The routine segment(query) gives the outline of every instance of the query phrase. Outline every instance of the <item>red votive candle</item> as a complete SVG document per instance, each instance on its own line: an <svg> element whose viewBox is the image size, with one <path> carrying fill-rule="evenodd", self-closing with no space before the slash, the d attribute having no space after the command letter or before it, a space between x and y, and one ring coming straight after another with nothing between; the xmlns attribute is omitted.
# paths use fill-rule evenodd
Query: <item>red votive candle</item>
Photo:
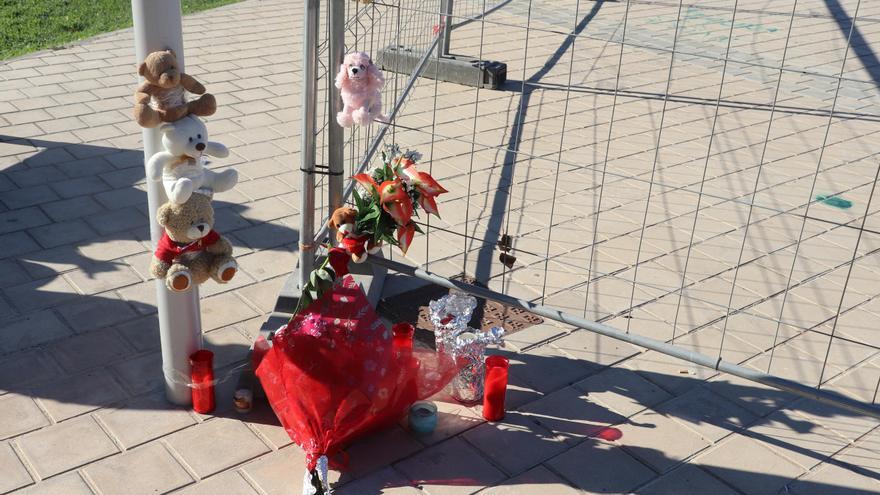
<svg viewBox="0 0 880 495"><path fill-rule="evenodd" d="M415 329L413 325L409 323L404 322L395 324L392 327L393 340L392 343L394 348L402 350L409 349L411 350L413 346L413 338Z"/></svg>
<svg viewBox="0 0 880 495"><path fill-rule="evenodd" d="M483 417L489 421L499 421L505 416L505 399L508 377L509 360L503 356L497 355L493 355L486 358L486 374L484 391L483 410Z"/></svg>
<svg viewBox="0 0 880 495"><path fill-rule="evenodd" d="M190 355L192 390L192 398L193 408L197 413L206 414L214 410L215 406L214 384L213 361L213 353L208 350L200 350Z"/></svg>

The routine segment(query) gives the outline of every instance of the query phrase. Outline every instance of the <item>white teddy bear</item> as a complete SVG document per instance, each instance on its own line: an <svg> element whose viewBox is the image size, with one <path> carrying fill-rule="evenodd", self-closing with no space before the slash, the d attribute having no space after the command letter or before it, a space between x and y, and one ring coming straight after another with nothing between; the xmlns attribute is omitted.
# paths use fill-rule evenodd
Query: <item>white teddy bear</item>
<svg viewBox="0 0 880 495"><path fill-rule="evenodd" d="M209 141L206 127L200 119L191 114L175 122L162 124L159 128L163 135L162 143L165 150L154 154L147 163L147 170L151 180L162 181L168 197L172 203L181 204L186 202L194 192L200 189L208 189L213 192L224 192L234 187L238 179L238 173L232 168L219 173L204 168L203 163L206 156L223 158L229 156L229 151L223 144Z"/></svg>

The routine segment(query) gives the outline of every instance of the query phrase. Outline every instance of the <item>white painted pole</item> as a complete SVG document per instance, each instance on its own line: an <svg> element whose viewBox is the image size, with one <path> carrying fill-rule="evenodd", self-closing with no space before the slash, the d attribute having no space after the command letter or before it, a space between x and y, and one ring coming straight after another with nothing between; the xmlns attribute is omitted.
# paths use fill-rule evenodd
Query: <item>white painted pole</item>
<svg viewBox="0 0 880 495"><path fill-rule="evenodd" d="M156 285L163 371L166 387L166 395L169 401L178 405L191 405L191 391L188 384L190 374L189 355L197 350L201 343L201 328L198 291L197 286L185 293L175 293L167 290L163 280L157 280ZM184 57L180 0L131 0L137 62L131 67L134 74L138 65L150 52L171 48L175 53L182 72L184 68ZM163 229L156 221L155 214L158 208L167 201L161 182L146 180L152 243L154 247L162 235ZM145 162L155 153L161 150L161 137L157 129L143 129L143 142Z"/></svg>

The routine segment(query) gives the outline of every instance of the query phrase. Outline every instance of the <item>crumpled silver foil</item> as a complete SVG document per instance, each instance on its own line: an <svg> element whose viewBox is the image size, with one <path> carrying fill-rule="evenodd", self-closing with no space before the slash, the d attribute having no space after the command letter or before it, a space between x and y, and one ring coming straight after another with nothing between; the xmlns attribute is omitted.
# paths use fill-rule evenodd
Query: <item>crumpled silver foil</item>
<svg viewBox="0 0 880 495"><path fill-rule="evenodd" d="M317 473L319 481L321 485L321 491L313 485L312 480L313 473L307 470L304 477L303 484L303 495L331 495L332 493L329 484L328 474L329 466L329 462L327 456L322 456L318 458L315 470Z"/></svg>
<svg viewBox="0 0 880 495"><path fill-rule="evenodd" d="M477 300L472 296L461 294L451 294L429 303L431 321L435 328L435 339L437 352L451 353L457 336L469 330L468 324L477 305Z"/></svg>

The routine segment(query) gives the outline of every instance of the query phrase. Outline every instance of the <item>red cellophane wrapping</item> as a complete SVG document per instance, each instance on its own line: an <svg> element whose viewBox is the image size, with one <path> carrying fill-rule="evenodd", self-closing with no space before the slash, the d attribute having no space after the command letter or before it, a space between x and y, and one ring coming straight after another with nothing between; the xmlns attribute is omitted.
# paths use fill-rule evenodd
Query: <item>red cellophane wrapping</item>
<svg viewBox="0 0 880 495"><path fill-rule="evenodd" d="M319 456L334 456L351 441L367 433L397 423L413 402L429 397L440 391L458 371L458 367L449 355L421 349L401 352L393 348L391 331L384 326L370 305L360 287L349 275L275 333L271 347L264 341L258 342L255 354L257 362L256 372L272 408L292 440L303 448L308 457L308 469L313 470Z"/></svg>

